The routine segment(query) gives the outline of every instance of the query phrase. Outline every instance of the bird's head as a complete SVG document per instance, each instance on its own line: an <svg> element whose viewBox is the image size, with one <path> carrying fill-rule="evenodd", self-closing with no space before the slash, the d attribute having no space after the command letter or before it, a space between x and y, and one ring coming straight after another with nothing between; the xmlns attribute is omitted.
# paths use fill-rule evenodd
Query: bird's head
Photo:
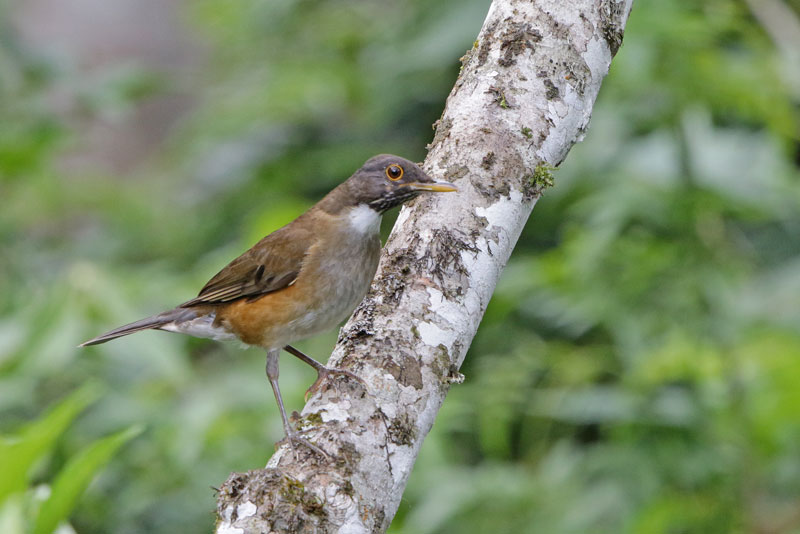
<svg viewBox="0 0 800 534"><path fill-rule="evenodd" d="M435 181L413 162L395 155L383 154L371 158L344 183L350 201L354 206L364 204L380 214L413 198L422 193L435 192L452 192L458 189L451 183Z"/></svg>

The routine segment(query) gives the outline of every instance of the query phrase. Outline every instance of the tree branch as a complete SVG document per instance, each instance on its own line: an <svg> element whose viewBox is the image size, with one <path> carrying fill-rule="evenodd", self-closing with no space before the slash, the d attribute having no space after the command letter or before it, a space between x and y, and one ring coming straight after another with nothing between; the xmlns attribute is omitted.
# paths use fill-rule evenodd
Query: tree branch
<svg viewBox="0 0 800 534"><path fill-rule="evenodd" d="M613 1L494 0L474 47L462 58L463 66L438 125L424 166L432 176L457 183L460 193L421 198L402 211L386 246L371 291L342 330L330 363L353 371L365 380L366 389L356 381L333 379L309 400L296 424L305 436L336 459L326 461L300 446L295 457L286 446L280 447L265 468L231 476L219 492L217 534L276 532L327 532L352 533L385 531L397 509L414 461L451 384L464 380L458 371L492 294L498 278L542 189L551 183L549 167L558 165L586 130L596 96L620 43L632 0Z"/></svg>

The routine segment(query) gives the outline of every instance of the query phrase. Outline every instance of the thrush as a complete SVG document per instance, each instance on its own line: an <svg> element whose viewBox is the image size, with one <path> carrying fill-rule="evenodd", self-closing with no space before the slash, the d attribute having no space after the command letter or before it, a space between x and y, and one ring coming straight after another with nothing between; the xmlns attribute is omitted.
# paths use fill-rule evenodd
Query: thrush
<svg viewBox="0 0 800 534"><path fill-rule="evenodd" d="M196 297L170 310L117 328L85 342L81 346L95 345L140 331L153 329L218 340L239 340L245 344L266 349L266 373L280 411L286 439L291 444L299 442L324 455L323 451L297 434L289 424L279 386L279 354L282 348L317 370L317 379L309 390L314 391L322 380L334 373L357 378L351 372L328 367L292 347L291 343L332 328L347 318L366 293L377 269L381 246L379 233L381 218L386 211L423 193L457 191L451 183L435 181L411 161L397 156L385 154L372 157L348 179L292 222L268 235L231 262L207 282Z"/></svg>

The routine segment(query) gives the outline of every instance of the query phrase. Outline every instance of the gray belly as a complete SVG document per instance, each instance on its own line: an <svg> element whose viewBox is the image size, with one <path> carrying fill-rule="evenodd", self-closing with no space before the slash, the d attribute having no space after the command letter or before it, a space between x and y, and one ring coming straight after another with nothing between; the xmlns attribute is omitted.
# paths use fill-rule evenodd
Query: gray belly
<svg viewBox="0 0 800 534"><path fill-rule="evenodd" d="M326 254L319 254L325 261L320 261L314 270L318 294L317 305L308 308L306 312L290 323L286 333L291 338L287 343L308 337L335 327L347 318L361 301L368 290L377 268L380 254L380 241L377 234L372 238L350 243Z"/></svg>

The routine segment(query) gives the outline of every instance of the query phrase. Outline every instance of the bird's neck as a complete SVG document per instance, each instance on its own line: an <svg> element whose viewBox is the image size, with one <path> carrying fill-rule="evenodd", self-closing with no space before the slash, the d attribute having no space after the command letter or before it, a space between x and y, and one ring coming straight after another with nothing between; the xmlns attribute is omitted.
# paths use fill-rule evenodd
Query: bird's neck
<svg viewBox="0 0 800 534"><path fill-rule="evenodd" d="M329 216L333 216L343 222L342 228L357 235L379 235L382 214L369 206L366 201L359 201L358 192L348 180L333 190L315 205L312 211L323 212Z"/></svg>
<svg viewBox="0 0 800 534"><path fill-rule="evenodd" d="M354 207L350 207L343 211L342 215L346 218L349 225L349 229L353 232L363 235L374 235L380 232L381 214L371 208L366 203L361 203Z"/></svg>

